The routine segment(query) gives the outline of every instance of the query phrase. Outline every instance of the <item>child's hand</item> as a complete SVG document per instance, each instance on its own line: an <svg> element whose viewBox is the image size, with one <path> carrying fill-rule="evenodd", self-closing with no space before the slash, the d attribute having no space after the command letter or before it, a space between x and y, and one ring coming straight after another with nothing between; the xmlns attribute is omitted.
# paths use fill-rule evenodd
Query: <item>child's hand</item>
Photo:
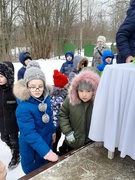
<svg viewBox="0 0 135 180"><path fill-rule="evenodd" d="M56 162L58 160L58 156L51 150L44 156L44 160L45 159L52 162Z"/></svg>
<svg viewBox="0 0 135 180"><path fill-rule="evenodd" d="M71 131L66 137L67 141L70 143L71 143L75 142L74 131Z"/></svg>
<svg viewBox="0 0 135 180"><path fill-rule="evenodd" d="M6 177L7 173L6 168L2 161L0 161L0 180L6 180Z"/></svg>

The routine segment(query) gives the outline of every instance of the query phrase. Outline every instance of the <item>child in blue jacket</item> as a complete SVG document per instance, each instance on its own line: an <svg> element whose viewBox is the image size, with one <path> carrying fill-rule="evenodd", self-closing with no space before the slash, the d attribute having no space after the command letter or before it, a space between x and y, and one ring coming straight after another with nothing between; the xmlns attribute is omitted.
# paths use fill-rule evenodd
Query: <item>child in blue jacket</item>
<svg viewBox="0 0 135 180"><path fill-rule="evenodd" d="M73 70L73 65L74 53L71 51L69 51L65 54L66 62L63 63L60 69L60 72L65 75L68 76L69 76L70 72L74 71Z"/></svg>
<svg viewBox="0 0 135 180"><path fill-rule="evenodd" d="M21 54L20 52L19 59L20 63L24 66L20 68L17 75L18 77L17 76L18 80L19 80L23 78L24 78L24 72L25 74L27 64L32 60L32 58L29 52L22 52Z"/></svg>
<svg viewBox="0 0 135 180"><path fill-rule="evenodd" d="M113 63L114 56L113 52L109 50L105 50L103 53L102 58L102 64L99 64L97 67L97 68L100 72L100 76L101 75L106 65L109 65Z"/></svg>
<svg viewBox="0 0 135 180"><path fill-rule="evenodd" d="M56 136L55 131L55 127L53 123L52 116L51 105L48 87L47 87L44 73L41 70L39 64L35 61L31 61L27 66L24 76L24 79L19 80L14 87L14 93L17 99L18 105L16 112L17 122L19 127L20 133L19 140L21 161L22 168L25 174L29 173L42 166L50 161L54 162L58 160L58 156L52 151L52 145L55 141Z"/></svg>

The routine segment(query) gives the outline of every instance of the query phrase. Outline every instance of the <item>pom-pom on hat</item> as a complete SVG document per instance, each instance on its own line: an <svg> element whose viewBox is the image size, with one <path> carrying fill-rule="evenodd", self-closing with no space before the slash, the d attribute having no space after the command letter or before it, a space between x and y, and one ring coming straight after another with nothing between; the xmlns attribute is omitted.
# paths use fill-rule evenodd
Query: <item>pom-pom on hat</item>
<svg viewBox="0 0 135 180"><path fill-rule="evenodd" d="M57 70L54 70L53 81L54 81L54 85L57 87L63 88L68 82L68 77Z"/></svg>
<svg viewBox="0 0 135 180"><path fill-rule="evenodd" d="M100 36L97 38L97 42L99 42L100 41L105 43L106 42L106 38L104 36Z"/></svg>
<svg viewBox="0 0 135 180"><path fill-rule="evenodd" d="M40 65L39 64L39 63L34 60L32 61L30 61L27 66L26 69L24 76L24 81L26 86L28 82L35 79L39 79L43 81L46 86L46 81L45 76L42 70L41 69Z"/></svg>

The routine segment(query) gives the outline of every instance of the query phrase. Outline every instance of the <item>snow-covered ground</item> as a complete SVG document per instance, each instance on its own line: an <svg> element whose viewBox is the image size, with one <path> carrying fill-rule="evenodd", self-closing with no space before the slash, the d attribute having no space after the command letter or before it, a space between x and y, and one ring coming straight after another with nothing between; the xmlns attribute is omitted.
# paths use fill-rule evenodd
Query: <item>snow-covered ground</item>
<svg viewBox="0 0 135 180"><path fill-rule="evenodd" d="M38 60L39 64L40 64L41 68L45 74L46 78L46 82L49 84L53 84L53 70L56 69L60 70L60 68L63 62L65 62L65 60L51 59L49 60ZM6 144L0 140L0 158L6 166L7 168L9 161L10 163L11 158L11 154L10 150ZM19 164L18 167L13 170L8 170L8 167L7 170L7 179L5 180L16 180L21 177L25 175L23 171L22 172L21 164ZM15 82L17 79L17 73L19 69L22 65L19 63L14 63L15 71ZM63 135L60 141L58 146L61 145L61 144L63 140Z"/></svg>

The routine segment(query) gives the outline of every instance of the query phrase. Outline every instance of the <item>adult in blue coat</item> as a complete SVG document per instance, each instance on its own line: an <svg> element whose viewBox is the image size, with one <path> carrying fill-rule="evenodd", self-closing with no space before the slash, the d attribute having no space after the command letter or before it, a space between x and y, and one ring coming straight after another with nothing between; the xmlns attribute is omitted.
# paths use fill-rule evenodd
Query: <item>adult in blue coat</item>
<svg viewBox="0 0 135 180"><path fill-rule="evenodd" d="M24 173L29 173L42 166L50 161L54 162L58 160L58 156L52 151L52 145L55 141L56 136L55 131L55 127L52 120L52 115L50 99L49 92L48 88L47 88L44 74L41 70L39 64L35 61L31 61L27 67L24 75L24 79L19 80L15 85L13 90L18 102L18 106L16 110L16 114L18 126L20 131L19 142L21 159L21 163Z"/></svg>
<svg viewBox="0 0 135 180"><path fill-rule="evenodd" d="M127 15L124 21L118 30L117 34L116 35L116 40L118 51L117 59L117 63L127 63L132 61L134 56L135 56L135 0L132 0L130 4L130 6L127 12Z"/></svg>
<svg viewBox="0 0 135 180"><path fill-rule="evenodd" d="M32 58L29 52L22 52L21 54L20 52L19 59L20 63L24 66L20 68L17 75L18 76L18 80L19 80L24 78L24 72L25 74L27 64L32 60Z"/></svg>

